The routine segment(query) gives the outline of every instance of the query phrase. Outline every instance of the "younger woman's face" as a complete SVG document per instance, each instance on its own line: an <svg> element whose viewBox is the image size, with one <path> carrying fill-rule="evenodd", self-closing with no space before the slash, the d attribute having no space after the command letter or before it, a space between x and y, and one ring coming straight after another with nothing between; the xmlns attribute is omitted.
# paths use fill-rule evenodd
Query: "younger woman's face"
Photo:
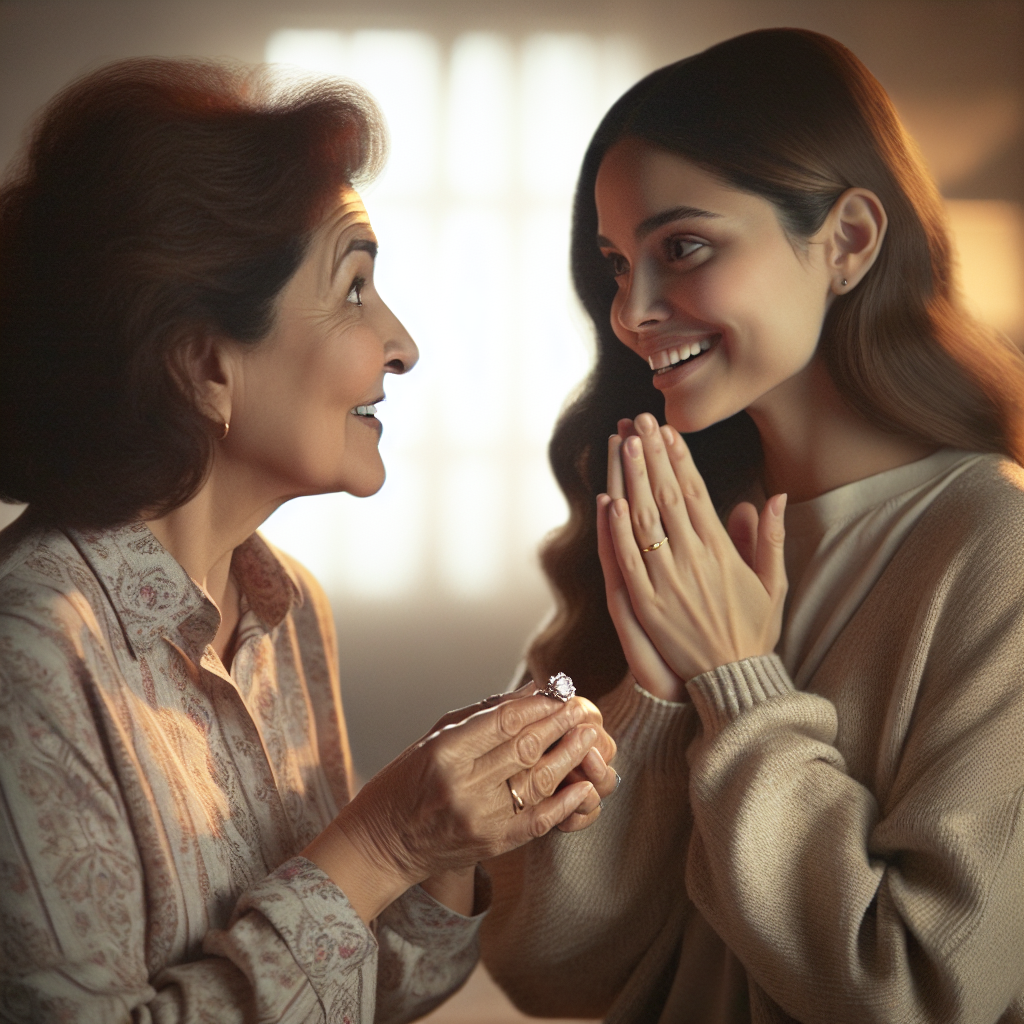
<svg viewBox="0 0 1024 1024"><path fill-rule="evenodd" d="M233 395L230 434L221 444L227 453L251 468L280 497L342 490L363 496L376 492L384 481L384 468L377 448L382 427L373 406L384 398L384 375L408 371L419 357L415 343L375 290L373 274L377 243L359 194L347 188L315 233L302 263L277 297L274 323L267 337L254 347L241 349L239 379Z"/></svg>
<svg viewBox="0 0 1024 1024"><path fill-rule="evenodd" d="M619 286L611 308L611 324L618 338L651 366L654 385L665 394L667 421L682 432L697 431L747 408L754 416L786 403L800 390L798 379L812 360L830 297L832 278L821 243L794 243L783 230L773 205L763 198L732 187L682 157L631 139L611 147L599 168L595 193L599 222L598 244Z"/></svg>

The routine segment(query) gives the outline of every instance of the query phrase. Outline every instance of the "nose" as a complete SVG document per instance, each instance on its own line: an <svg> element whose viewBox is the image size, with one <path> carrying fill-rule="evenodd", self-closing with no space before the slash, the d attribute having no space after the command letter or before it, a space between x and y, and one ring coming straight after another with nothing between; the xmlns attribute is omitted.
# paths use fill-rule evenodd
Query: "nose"
<svg viewBox="0 0 1024 1024"><path fill-rule="evenodd" d="M418 347L401 322L391 311L387 308L388 326L388 340L385 345L385 368L387 372L402 374L409 372L419 359L419 352Z"/></svg>
<svg viewBox="0 0 1024 1024"><path fill-rule="evenodd" d="M617 312L617 316L622 327L632 333L641 333L646 329L657 326L670 316L671 310L664 294L661 277L656 268L644 261L632 270L625 298Z"/></svg>

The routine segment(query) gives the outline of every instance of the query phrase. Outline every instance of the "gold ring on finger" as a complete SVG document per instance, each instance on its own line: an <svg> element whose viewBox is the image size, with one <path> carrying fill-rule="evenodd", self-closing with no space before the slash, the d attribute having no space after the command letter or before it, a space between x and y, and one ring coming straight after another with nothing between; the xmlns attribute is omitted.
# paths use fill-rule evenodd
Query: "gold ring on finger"
<svg viewBox="0 0 1024 1024"><path fill-rule="evenodd" d="M668 537L666 536L660 540L653 544L640 549L641 553L648 553L656 550L668 542Z"/></svg>
<svg viewBox="0 0 1024 1024"><path fill-rule="evenodd" d="M513 804L514 814L518 814L525 809L525 804L521 796L520 796L512 785L511 779L507 779L506 782L513 800Z"/></svg>

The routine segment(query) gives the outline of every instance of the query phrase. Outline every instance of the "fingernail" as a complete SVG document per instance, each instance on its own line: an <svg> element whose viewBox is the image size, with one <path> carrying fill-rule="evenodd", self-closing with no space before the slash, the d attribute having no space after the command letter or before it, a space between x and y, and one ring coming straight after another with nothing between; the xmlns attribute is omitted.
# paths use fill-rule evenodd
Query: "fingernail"
<svg viewBox="0 0 1024 1024"><path fill-rule="evenodd" d="M643 451L642 444L639 438L635 436L630 436L624 443L625 450L630 457L640 457Z"/></svg>
<svg viewBox="0 0 1024 1024"><path fill-rule="evenodd" d="M587 727L581 735L581 740L584 745L591 745L596 741L597 735L596 729L592 727Z"/></svg>
<svg viewBox="0 0 1024 1024"><path fill-rule="evenodd" d="M619 518L620 518L626 515L628 510L628 505L623 499L622 502L616 501L612 503L611 508L612 514Z"/></svg>
<svg viewBox="0 0 1024 1024"><path fill-rule="evenodd" d="M638 430L644 434L648 434L652 433L657 424L653 417L648 414L643 414L635 419L635 425Z"/></svg>
<svg viewBox="0 0 1024 1024"><path fill-rule="evenodd" d="M788 496L785 492L774 496L769 503L771 513L777 518L781 518L787 505Z"/></svg>
<svg viewBox="0 0 1024 1024"><path fill-rule="evenodd" d="M606 766L600 753L595 746L587 754L584 759L584 763L588 765L590 769L595 772L599 771L603 771Z"/></svg>
<svg viewBox="0 0 1024 1024"><path fill-rule="evenodd" d="M664 443L668 446L674 445L675 439L675 433L670 426L665 425L660 430Z"/></svg>
<svg viewBox="0 0 1024 1024"><path fill-rule="evenodd" d="M601 509L605 508L611 501L610 497L606 492L601 494L597 495L597 507Z"/></svg>

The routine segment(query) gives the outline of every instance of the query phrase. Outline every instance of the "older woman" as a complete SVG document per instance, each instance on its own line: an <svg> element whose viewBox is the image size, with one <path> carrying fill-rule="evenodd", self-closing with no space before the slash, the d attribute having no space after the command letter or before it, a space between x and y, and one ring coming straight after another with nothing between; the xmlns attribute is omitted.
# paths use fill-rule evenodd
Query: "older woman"
<svg viewBox="0 0 1024 1024"><path fill-rule="evenodd" d="M0 194L0 411L4 441L0 495L31 507L0 539L0 741L3 1019L39 1021L407 1020L424 1013L460 984L476 960L476 931L489 897L475 863L559 826L569 831L589 824L616 778L606 764L614 749L592 704L532 695L486 702L449 716L351 798L351 769L340 699L331 611L312 577L253 532L279 504L297 495L343 490L369 496L383 481L374 408L387 373L404 373L417 361L416 346L373 288L375 237L352 181L377 169L382 150L375 112L365 95L335 83L275 94L258 76L201 62L135 61L110 66L69 88L43 114L22 167Z"/></svg>

